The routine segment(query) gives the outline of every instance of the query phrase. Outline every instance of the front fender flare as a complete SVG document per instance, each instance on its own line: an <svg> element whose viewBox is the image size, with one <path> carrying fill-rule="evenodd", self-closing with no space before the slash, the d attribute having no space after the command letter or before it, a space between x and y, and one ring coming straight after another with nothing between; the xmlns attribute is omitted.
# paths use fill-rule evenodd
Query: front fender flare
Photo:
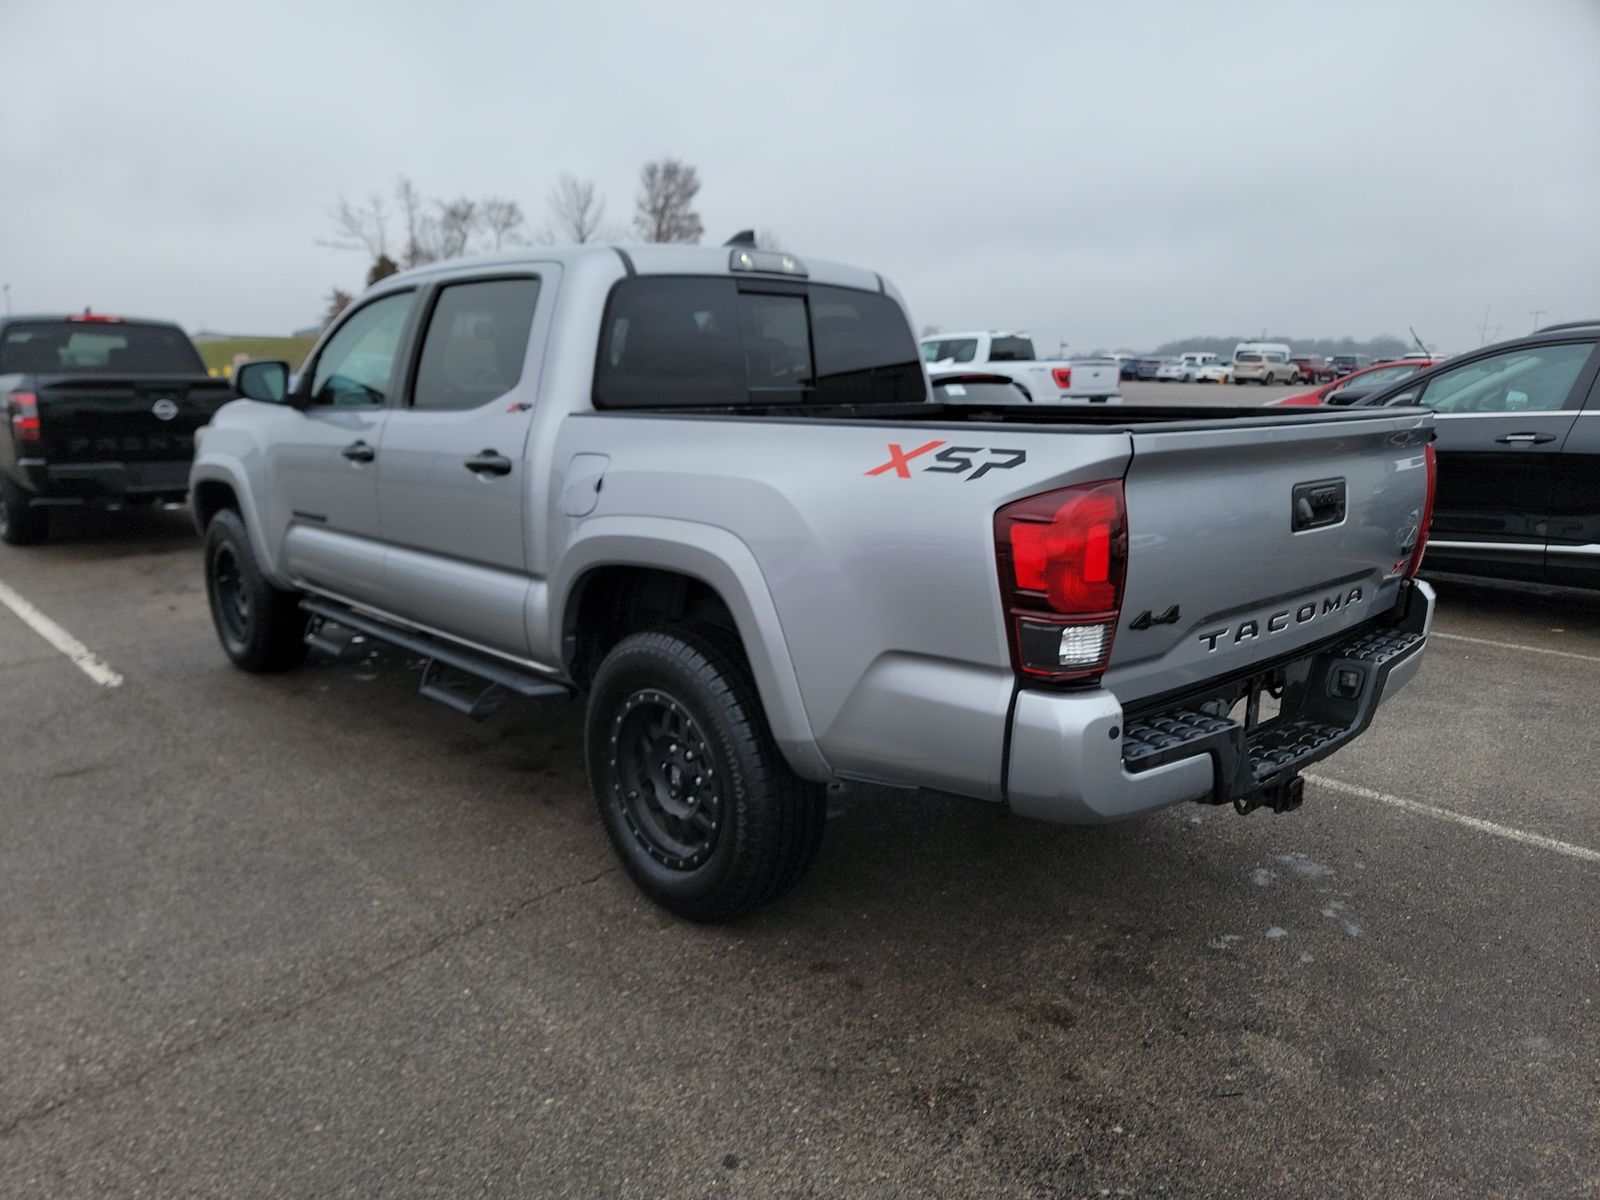
<svg viewBox="0 0 1600 1200"><path fill-rule="evenodd" d="M212 458L196 461L191 470L189 485L190 501L192 506L197 487L203 483L213 482L227 485L235 497L248 534L256 561L268 578L279 587L288 588L292 585L280 575L278 557L267 544L258 508L245 471L226 460ZM195 520L198 528L199 517L196 511ZM198 530L203 538L205 532L203 528Z"/></svg>

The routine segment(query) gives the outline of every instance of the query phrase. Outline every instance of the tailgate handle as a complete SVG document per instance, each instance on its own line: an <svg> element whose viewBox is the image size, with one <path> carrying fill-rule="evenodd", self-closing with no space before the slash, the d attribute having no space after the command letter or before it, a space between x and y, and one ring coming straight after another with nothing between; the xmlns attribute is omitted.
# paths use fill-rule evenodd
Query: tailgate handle
<svg viewBox="0 0 1600 1200"><path fill-rule="evenodd" d="M1293 487L1292 529L1296 532L1337 525L1343 522L1346 512L1346 481L1342 478L1311 481L1298 484Z"/></svg>

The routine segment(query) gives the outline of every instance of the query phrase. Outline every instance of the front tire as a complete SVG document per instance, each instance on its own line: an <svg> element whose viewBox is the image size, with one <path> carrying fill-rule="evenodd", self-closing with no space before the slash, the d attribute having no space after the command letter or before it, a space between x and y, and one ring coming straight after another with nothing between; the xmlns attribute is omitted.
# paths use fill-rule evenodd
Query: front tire
<svg viewBox="0 0 1600 1200"><path fill-rule="evenodd" d="M258 566L244 522L234 509L222 509L214 515L207 527L203 548L207 593L214 625L224 650L235 665L254 674L286 671L300 664L308 653L305 638L308 616L299 606L299 595L272 586Z"/></svg>
<svg viewBox="0 0 1600 1200"><path fill-rule="evenodd" d="M818 851L826 813L825 790L794 775L773 740L737 642L715 630L696 628L634 634L622 640L604 659L593 681L586 717L586 753L590 782L604 827L629 876L648 897L674 914L699 922L729 921L778 897L798 883Z"/></svg>
<svg viewBox="0 0 1600 1200"><path fill-rule="evenodd" d="M47 540L49 525L48 513L44 510L30 507L27 494L8 477L0 473L0 541L13 546L37 545Z"/></svg>

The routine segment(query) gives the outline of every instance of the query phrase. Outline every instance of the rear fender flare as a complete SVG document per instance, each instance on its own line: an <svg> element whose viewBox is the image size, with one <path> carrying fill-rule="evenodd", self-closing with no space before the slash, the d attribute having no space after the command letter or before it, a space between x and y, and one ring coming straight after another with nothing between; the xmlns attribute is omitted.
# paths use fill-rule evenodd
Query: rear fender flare
<svg viewBox="0 0 1600 1200"><path fill-rule="evenodd" d="M744 542L726 529L671 518L614 516L585 519L561 558L550 582L548 646L559 647L575 614L575 588L586 573L599 567L630 566L672 571L698 580L716 591L731 612L748 657L757 690L774 737L790 765L804 778L824 782L833 776L812 731L779 616L756 557Z"/></svg>

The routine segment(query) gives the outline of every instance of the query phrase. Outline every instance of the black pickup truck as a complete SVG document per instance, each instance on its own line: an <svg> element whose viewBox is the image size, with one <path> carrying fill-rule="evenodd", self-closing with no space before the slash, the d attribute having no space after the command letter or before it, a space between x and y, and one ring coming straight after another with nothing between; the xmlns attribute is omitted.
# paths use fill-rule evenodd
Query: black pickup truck
<svg viewBox="0 0 1600 1200"><path fill-rule="evenodd" d="M183 501L196 433L231 396L228 382L210 378L195 348L180 328L169 323L108 317L87 313L80 316L0 316L0 483L0 540L17 546L46 540L50 508Z"/></svg>

